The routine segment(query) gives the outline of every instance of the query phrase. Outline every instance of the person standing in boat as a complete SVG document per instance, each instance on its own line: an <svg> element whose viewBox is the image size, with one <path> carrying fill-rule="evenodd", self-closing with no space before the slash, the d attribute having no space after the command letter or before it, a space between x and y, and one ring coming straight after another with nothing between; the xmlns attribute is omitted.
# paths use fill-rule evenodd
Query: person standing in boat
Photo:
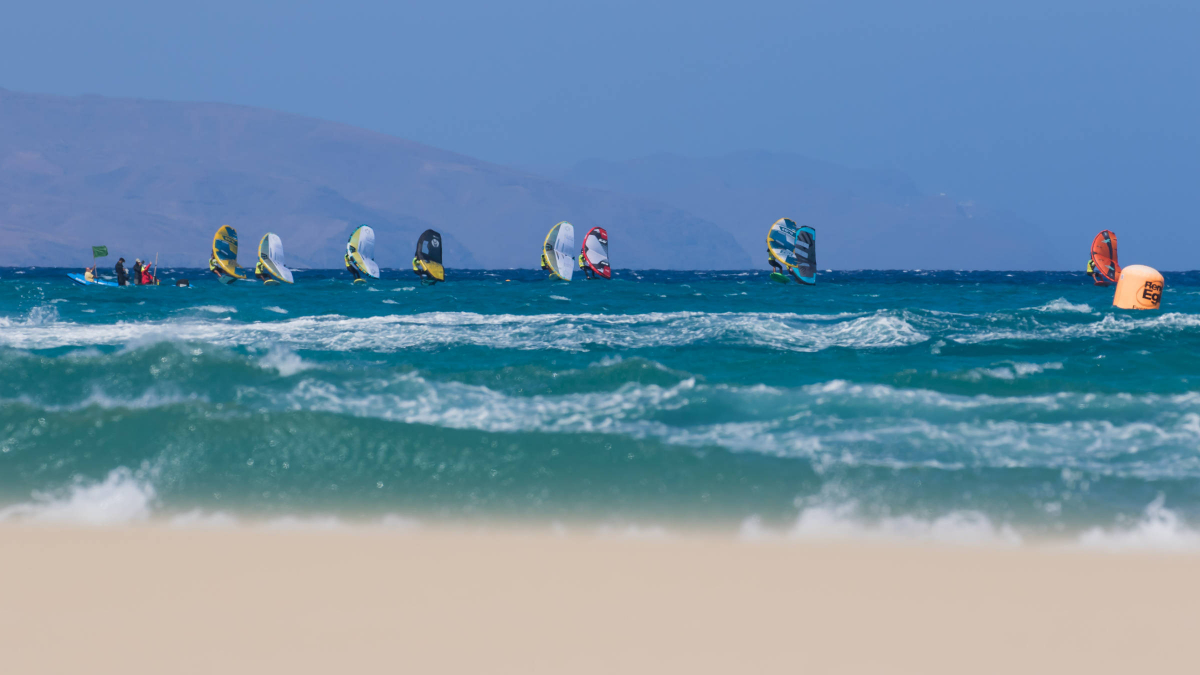
<svg viewBox="0 0 1200 675"><path fill-rule="evenodd" d="M124 266L125 259L123 257L118 259L114 269L118 285L123 286L128 284L128 273Z"/></svg>

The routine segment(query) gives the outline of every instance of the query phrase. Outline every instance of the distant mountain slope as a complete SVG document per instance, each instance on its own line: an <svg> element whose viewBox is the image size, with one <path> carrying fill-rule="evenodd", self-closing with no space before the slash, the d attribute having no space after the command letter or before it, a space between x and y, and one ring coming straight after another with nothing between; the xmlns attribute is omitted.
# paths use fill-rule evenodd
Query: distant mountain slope
<svg viewBox="0 0 1200 675"><path fill-rule="evenodd" d="M447 267L535 267L545 232L558 220L568 220L581 227L600 225L609 229L615 268L743 268L751 264L730 235L705 219L652 200L566 184L389 136L344 125L260 109L220 104L163 102L86 96L66 97L0 91L0 233L6 245L0 249L0 265L65 265L87 261L91 244L103 244L128 259L161 253L165 264L198 266L206 263L212 233L222 224L234 225L242 239L242 264L248 264L259 238L269 230L282 236L289 263L302 266L338 267L346 238L353 227L366 222L377 230L377 259L385 266L408 266L417 235L430 226L445 236Z"/></svg>
<svg viewBox="0 0 1200 675"><path fill-rule="evenodd" d="M986 210L969 203L960 204L943 195L923 195L908 177L898 172L852 169L791 154L743 152L712 158L688 158L667 154L620 162L587 160L556 176L564 181L656 199L712 220L735 237L757 267L766 266L765 239L769 224L784 216L818 228L818 263L822 268L941 269L1074 269L1076 261L1056 259L1040 229L1010 214Z"/></svg>

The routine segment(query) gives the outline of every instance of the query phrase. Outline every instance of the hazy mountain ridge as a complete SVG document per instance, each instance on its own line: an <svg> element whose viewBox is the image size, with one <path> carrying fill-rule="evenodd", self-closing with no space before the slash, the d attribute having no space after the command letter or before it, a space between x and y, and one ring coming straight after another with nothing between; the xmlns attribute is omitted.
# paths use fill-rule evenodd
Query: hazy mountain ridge
<svg viewBox="0 0 1200 675"><path fill-rule="evenodd" d="M731 236L709 221L650 199L562 183L391 136L321 120L243 106L117 99L96 96L64 97L0 91L0 228L8 245L0 253L0 265L71 264L88 260L91 244L103 244L128 259L161 253L166 265L204 265L212 235L220 224L232 224L239 232L245 265L260 237L269 229L283 237L289 261L304 266L339 266L345 238L356 225L367 222L378 232L377 258L383 266L407 266L418 232L430 226L445 236L447 267L535 267L539 248L549 226L566 219L583 229L597 224L611 230L614 266L640 268L743 268L750 264Z"/></svg>

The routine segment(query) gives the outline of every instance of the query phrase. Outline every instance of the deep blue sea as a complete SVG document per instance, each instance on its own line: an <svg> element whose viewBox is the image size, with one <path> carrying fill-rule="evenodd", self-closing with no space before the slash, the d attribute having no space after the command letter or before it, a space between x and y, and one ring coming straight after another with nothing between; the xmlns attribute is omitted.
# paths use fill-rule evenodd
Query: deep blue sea
<svg viewBox="0 0 1200 675"><path fill-rule="evenodd" d="M617 272L612 281L551 282L534 270L450 271L448 283L423 288L407 270L385 270L383 280L356 288L341 271L298 271L295 286L221 285L201 270L165 270L162 278L190 277L193 287L78 287L60 269L0 269L0 519L107 523L157 519L186 524L237 521L525 522L649 528L706 527L752 535L877 536L938 540L1067 541L1121 545L1200 546L1200 441L1200 273L1168 273L1162 311L1135 313L1111 308L1112 289L1096 288L1084 274L1005 272L828 272L812 287L775 284L762 272Z"/></svg>

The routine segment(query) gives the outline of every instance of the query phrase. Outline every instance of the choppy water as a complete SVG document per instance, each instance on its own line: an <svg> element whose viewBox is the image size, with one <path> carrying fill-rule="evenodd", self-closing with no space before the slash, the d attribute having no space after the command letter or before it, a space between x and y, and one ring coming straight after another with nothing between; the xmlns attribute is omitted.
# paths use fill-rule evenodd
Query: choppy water
<svg viewBox="0 0 1200 675"><path fill-rule="evenodd" d="M612 282L551 283L532 271L456 272L448 284L423 288L401 270L364 289L333 272L300 272L295 287L222 286L197 270L163 275L195 278L194 288L84 288L73 285L62 270L4 269L0 271L0 518L117 522L156 516L185 520L310 517L562 521L666 526L704 524L752 533L868 534L959 539L1029 540L1047 536L1096 543L1200 546L1189 523L1200 523L1200 274L1168 274L1163 311L1139 314L1111 309L1111 289L1097 289L1082 275L1051 273L848 272L822 274L817 288L774 285L764 273L619 273Z"/></svg>

